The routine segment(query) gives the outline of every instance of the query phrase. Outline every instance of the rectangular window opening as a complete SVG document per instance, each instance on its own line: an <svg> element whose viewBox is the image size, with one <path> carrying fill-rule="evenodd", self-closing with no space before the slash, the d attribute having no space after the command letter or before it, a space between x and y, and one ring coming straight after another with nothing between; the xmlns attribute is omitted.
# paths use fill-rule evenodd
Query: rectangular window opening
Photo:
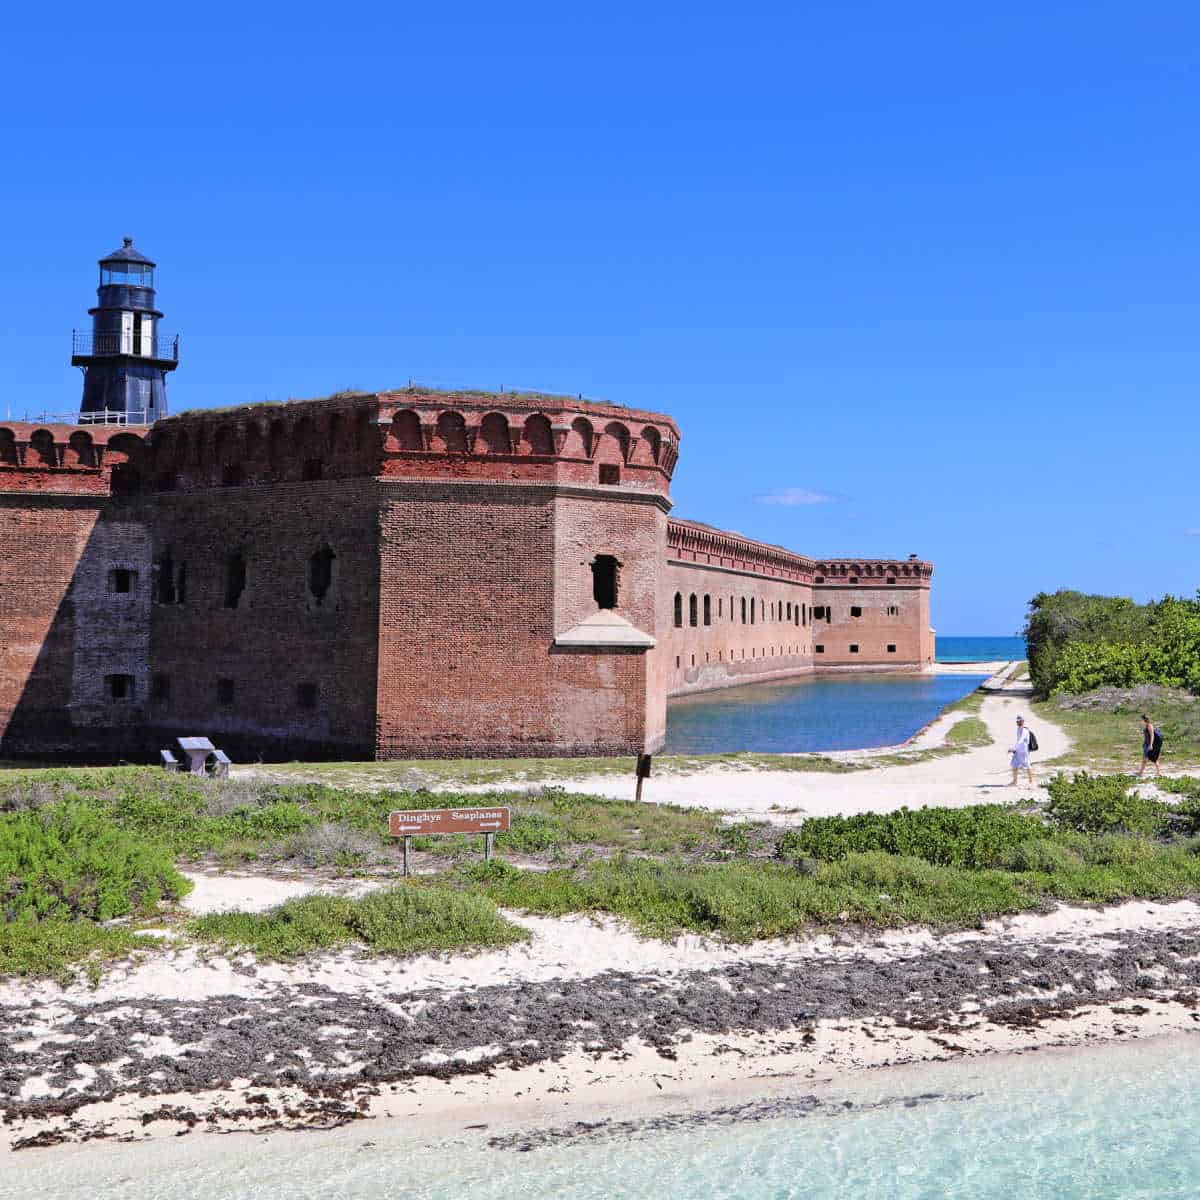
<svg viewBox="0 0 1200 1200"><path fill-rule="evenodd" d="M896 653L896 649L897 649L895 644L887 644L887 653Z"/></svg>
<svg viewBox="0 0 1200 1200"><path fill-rule="evenodd" d="M619 485L620 481L620 468L615 464L599 464L599 481L601 485Z"/></svg>
<svg viewBox="0 0 1200 1200"><path fill-rule="evenodd" d="M300 708L313 709L317 707L318 697L318 687L316 683L310 682L301 682L297 688L297 703Z"/></svg>
<svg viewBox="0 0 1200 1200"><path fill-rule="evenodd" d="M862 614L862 606L851 606L850 611L851 618L861 618Z"/></svg>
<svg viewBox="0 0 1200 1200"><path fill-rule="evenodd" d="M217 682L217 700L220 705L227 707L233 705L235 694L235 682L231 679L219 679Z"/></svg>
<svg viewBox="0 0 1200 1200"><path fill-rule="evenodd" d="M129 569L117 568L110 573L110 591L119 594L127 594L132 593L136 579L136 572Z"/></svg>
<svg viewBox="0 0 1200 1200"><path fill-rule="evenodd" d="M859 644L850 644L849 648L849 652L856 655L859 651Z"/></svg>
<svg viewBox="0 0 1200 1200"><path fill-rule="evenodd" d="M156 674L152 676L151 691L151 699L161 702L169 701L171 696L171 676L164 674Z"/></svg>
<svg viewBox="0 0 1200 1200"><path fill-rule="evenodd" d="M134 680L132 675L124 674L111 674L106 677L106 684L109 697L114 700L124 700L133 698L134 690Z"/></svg>
<svg viewBox="0 0 1200 1200"><path fill-rule="evenodd" d="M813 647L814 652L819 654L823 654L825 650L824 644L818 644Z"/></svg>

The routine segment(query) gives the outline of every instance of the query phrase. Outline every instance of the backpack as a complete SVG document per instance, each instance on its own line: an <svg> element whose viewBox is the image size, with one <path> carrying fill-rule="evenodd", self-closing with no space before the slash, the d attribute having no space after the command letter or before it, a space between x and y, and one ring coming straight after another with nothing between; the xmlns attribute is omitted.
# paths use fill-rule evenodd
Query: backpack
<svg viewBox="0 0 1200 1200"><path fill-rule="evenodd" d="M1031 752L1037 751L1039 748L1038 742L1035 735L1032 730L1027 728L1028 738L1028 750Z"/></svg>
<svg viewBox="0 0 1200 1200"><path fill-rule="evenodd" d="M1161 752L1163 741L1163 736L1161 730L1156 727L1155 728L1152 744L1152 749L1156 752Z"/></svg>

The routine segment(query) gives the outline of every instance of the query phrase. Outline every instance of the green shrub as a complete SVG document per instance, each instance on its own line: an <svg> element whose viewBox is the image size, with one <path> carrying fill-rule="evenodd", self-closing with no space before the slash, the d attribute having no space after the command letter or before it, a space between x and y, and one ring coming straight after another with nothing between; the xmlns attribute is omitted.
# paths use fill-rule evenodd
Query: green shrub
<svg viewBox="0 0 1200 1200"><path fill-rule="evenodd" d="M811 857L828 861L839 859L853 852L878 851L915 857L937 865L983 867L995 865L1021 842L1045 833L1043 820L1006 805L977 805L955 809L943 808L903 809L890 813L866 813L848 817L837 816L807 819L799 828L787 831L776 843L776 856L786 860Z"/></svg>
<svg viewBox="0 0 1200 1200"><path fill-rule="evenodd" d="M1152 835L1164 830L1170 811L1162 802L1141 796L1131 788L1132 779L1127 776L1093 776L1080 771L1069 779L1061 774L1052 778L1048 785L1050 801L1047 811L1052 822L1060 828L1086 833L1104 833L1117 832Z"/></svg>
<svg viewBox="0 0 1200 1200"><path fill-rule="evenodd" d="M79 919L105 920L119 916L152 911L161 899L182 897L191 885L174 867L168 852L121 827L83 803L61 803L40 810L0 814L0 915L5 923Z"/></svg>
<svg viewBox="0 0 1200 1200"><path fill-rule="evenodd" d="M1024 840L1006 855L1002 864L1006 870L1018 872L1031 872L1047 874L1054 874L1078 867L1083 860L1063 842L1044 837Z"/></svg>
<svg viewBox="0 0 1200 1200"><path fill-rule="evenodd" d="M400 954L506 945L525 938L527 933L501 916L494 904L483 896L427 886L408 885L354 899L317 894L293 900L260 914L229 912L209 915L190 922L190 929L201 939L250 950L264 958L291 958L314 950L360 944L380 953Z"/></svg>
<svg viewBox="0 0 1200 1200"><path fill-rule="evenodd" d="M65 983L69 981L73 967L85 962L126 956L135 949L156 945L154 940L138 936L125 927L102 926L86 920L78 921L53 919L37 922L23 921L0 925L0 978L12 976L35 977L54 977Z"/></svg>
<svg viewBox="0 0 1200 1200"><path fill-rule="evenodd" d="M1084 861L1091 865L1106 866L1127 866L1152 860L1161 848L1148 838L1137 836L1117 834L1103 834L1088 840L1083 853Z"/></svg>

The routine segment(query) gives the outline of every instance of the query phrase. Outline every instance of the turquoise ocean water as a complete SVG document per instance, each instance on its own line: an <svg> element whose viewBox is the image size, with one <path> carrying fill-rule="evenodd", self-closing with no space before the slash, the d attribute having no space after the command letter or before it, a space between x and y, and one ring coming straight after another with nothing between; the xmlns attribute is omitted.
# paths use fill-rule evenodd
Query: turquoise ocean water
<svg viewBox="0 0 1200 1200"><path fill-rule="evenodd" d="M987 637L981 636L959 637L949 637L938 635L936 639L935 657L938 662L969 662L1025 659L1027 655L1024 639L1020 637Z"/></svg>
<svg viewBox="0 0 1200 1200"><path fill-rule="evenodd" d="M759 683L678 699L668 705L666 753L726 753L740 751L788 753L897 745L915 734L948 704L974 690L986 675L882 675L878 676L809 678L787 683Z"/></svg>
<svg viewBox="0 0 1200 1200"><path fill-rule="evenodd" d="M0 1168L0 1196L7 1200L195 1200L464 1200L609 1200L613 1198L668 1200L1075 1200L1196 1200L1200 1186L1200 1035L1183 1035L1156 1041L876 1071L819 1089L807 1115L746 1119L780 1101L801 1112L814 1088L800 1081L721 1101L733 1114L679 1121L679 1105L624 1106L610 1118L627 1124L618 1136L600 1130L528 1152L489 1146L489 1139L505 1132L499 1112L485 1130L460 1128L435 1136L400 1122L368 1122L334 1131L261 1137L197 1135L137 1145L98 1144L22 1152Z"/></svg>

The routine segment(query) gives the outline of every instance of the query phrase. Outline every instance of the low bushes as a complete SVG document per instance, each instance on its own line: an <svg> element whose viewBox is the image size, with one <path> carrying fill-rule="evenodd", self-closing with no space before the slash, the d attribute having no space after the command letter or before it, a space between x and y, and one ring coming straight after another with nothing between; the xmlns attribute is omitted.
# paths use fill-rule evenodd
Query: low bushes
<svg viewBox="0 0 1200 1200"><path fill-rule="evenodd" d="M68 803L37 810L8 813L0 816L0 916L6 924L83 918L99 921L125 915L152 911L161 899L183 896L191 885L175 868L168 852L116 824L87 805Z"/></svg>
<svg viewBox="0 0 1200 1200"><path fill-rule="evenodd" d="M876 851L919 858L933 864L978 868L996 865L1018 845L1045 832L1044 820L1006 805L977 805L958 809L926 808L916 811L905 808L889 813L866 813L848 817L813 818L783 835L776 844L777 857L787 860L809 857L828 861L839 859L853 852Z"/></svg>
<svg viewBox="0 0 1200 1200"><path fill-rule="evenodd" d="M263 958L292 958L311 951L360 943L377 952L399 954L503 946L526 938L526 932L503 917L491 901L478 894L456 892L446 888L413 885L370 894L358 899L317 895L292 900L263 913L226 912L199 918L189 924L196 937L226 946L248 949Z"/></svg>
<svg viewBox="0 0 1200 1200"><path fill-rule="evenodd" d="M1142 796L1132 789L1132 777L1116 775L1091 776L1086 772L1079 772L1069 779L1064 775L1054 776L1048 785L1050 801L1047 811L1050 818L1060 828L1086 833L1104 833L1119 832L1152 836L1165 830L1171 810L1162 802Z"/></svg>

